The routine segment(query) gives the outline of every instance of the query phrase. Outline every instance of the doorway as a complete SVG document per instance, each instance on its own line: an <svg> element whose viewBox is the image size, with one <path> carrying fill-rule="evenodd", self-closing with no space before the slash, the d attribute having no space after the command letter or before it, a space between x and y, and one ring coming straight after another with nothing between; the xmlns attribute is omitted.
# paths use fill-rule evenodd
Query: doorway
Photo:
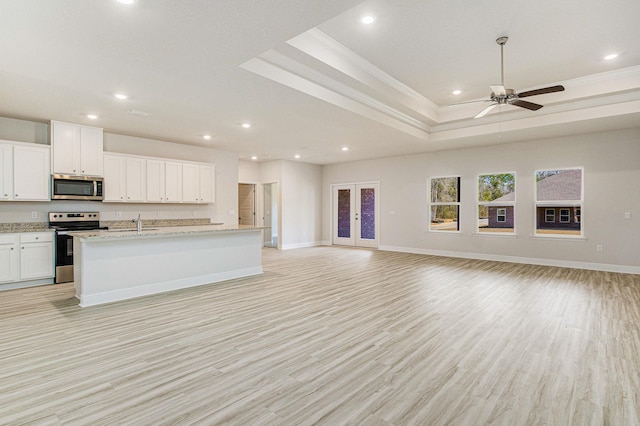
<svg viewBox="0 0 640 426"><path fill-rule="evenodd" d="M332 244L378 248L379 222L378 218L379 212L379 183L361 183L357 184L350 184L332 185Z"/></svg>
<svg viewBox="0 0 640 426"><path fill-rule="evenodd" d="M277 183L266 183L262 185L262 224L265 228L263 233L264 237L264 247L278 248L278 202L279 196Z"/></svg>
<svg viewBox="0 0 640 426"><path fill-rule="evenodd" d="M239 225L248 225L255 226L255 208L256 204L255 199L255 184L238 183L238 203Z"/></svg>

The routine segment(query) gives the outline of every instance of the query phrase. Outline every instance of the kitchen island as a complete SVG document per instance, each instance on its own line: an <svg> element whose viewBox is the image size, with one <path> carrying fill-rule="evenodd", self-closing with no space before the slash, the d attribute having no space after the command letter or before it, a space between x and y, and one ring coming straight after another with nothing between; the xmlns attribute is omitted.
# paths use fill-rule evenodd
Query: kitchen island
<svg viewBox="0 0 640 426"><path fill-rule="evenodd" d="M152 228L140 231L132 230L101 230L70 233L74 238L74 285L81 307L90 306L223 281L262 273L262 228L242 225L204 225Z"/></svg>

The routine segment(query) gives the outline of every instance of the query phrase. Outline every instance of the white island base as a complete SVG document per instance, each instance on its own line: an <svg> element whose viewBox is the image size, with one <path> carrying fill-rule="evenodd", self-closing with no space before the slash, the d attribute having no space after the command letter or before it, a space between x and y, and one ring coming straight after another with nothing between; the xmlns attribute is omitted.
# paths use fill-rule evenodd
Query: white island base
<svg viewBox="0 0 640 426"><path fill-rule="evenodd" d="M157 230L145 231L139 234L135 231L125 232L95 231L74 233L74 275L76 294L81 307L85 307L223 281L262 273L262 228L252 228L217 229L213 227L199 227L161 228Z"/></svg>

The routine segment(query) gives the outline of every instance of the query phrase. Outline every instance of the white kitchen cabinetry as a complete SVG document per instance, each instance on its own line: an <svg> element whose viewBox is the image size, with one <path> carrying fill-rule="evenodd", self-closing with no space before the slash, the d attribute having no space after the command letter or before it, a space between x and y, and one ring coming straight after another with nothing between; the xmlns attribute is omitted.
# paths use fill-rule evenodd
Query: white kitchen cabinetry
<svg viewBox="0 0 640 426"><path fill-rule="evenodd" d="M165 201L169 203L178 203L182 202L183 195L182 192L182 170L183 164L179 162L165 161Z"/></svg>
<svg viewBox="0 0 640 426"><path fill-rule="evenodd" d="M52 278L54 274L53 232L29 232L27 233L14 233L0 234L0 283L16 282Z"/></svg>
<svg viewBox="0 0 640 426"><path fill-rule="evenodd" d="M167 160L158 158L136 156L121 154L104 154L104 202L185 203L214 203L215 185L215 166L210 164Z"/></svg>
<svg viewBox="0 0 640 426"><path fill-rule="evenodd" d="M209 165L204 165L185 163L183 166L183 202L188 203L209 203L214 201L213 192L214 167Z"/></svg>
<svg viewBox="0 0 640 426"><path fill-rule="evenodd" d="M51 121L52 169L54 174L96 176L103 176L103 130L99 128L55 121Z"/></svg>
<svg viewBox="0 0 640 426"><path fill-rule="evenodd" d="M146 190L146 160L143 158L118 155L104 154L104 202L144 202Z"/></svg>
<svg viewBox="0 0 640 426"><path fill-rule="evenodd" d="M39 233L41 232L35 232L31 233L20 233L20 279L25 280L54 277L53 245L53 234L50 232Z"/></svg>
<svg viewBox="0 0 640 426"><path fill-rule="evenodd" d="M19 255L19 234L0 234L0 283L10 282L19 280L19 268L20 264Z"/></svg>
<svg viewBox="0 0 640 426"><path fill-rule="evenodd" d="M146 160L146 200L149 202L165 202L165 161L157 160Z"/></svg>
<svg viewBox="0 0 640 426"><path fill-rule="evenodd" d="M0 200L21 201L50 201L50 147L34 144L3 141L0 144Z"/></svg>

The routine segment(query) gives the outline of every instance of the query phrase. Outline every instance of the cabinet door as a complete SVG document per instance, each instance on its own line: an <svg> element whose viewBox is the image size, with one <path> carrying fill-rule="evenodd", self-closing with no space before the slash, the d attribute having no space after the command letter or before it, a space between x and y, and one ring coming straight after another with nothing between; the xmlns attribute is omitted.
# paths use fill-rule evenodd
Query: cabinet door
<svg viewBox="0 0 640 426"><path fill-rule="evenodd" d="M149 160L146 161L146 200L149 202L164 202L165 194L165 162L158 160Z"/></svg>
<svg viewBox="0 0 640 426"><path fill-rule="evenodd" d="M58 174L75 175L80 174L80 127L76 125L58 122L51 122L52 144L52 152L53 173Z"/></svg>
<svg viewBox="0 0 640 426"><path fill-rule="evenodd" d="M213 166L209 166L201 165L199 168L199 175L200 203L209 203L214 202L214 190L215 186L214 182L215 176L215 170Z"/></svg>
<svg viewBox="0 0 640 426"><path fill-rule="evenodd" d="M91 176L103 176L103 132L102 128L80 127L80 174Z"/></svg>
<svg viewBox="0 0 640 426"><path fill-rule="evenodd" d="M15 281L19 280L19 254L18 245L19 238L17 234L7 234L0 237L0 283Z"/></svg>
<svg viewBox="0 0 640 426"><path fill-rule="evenodd" d="M126 194L126 157L108 155L104 155L104 202L124 202Z"/></svg>
<svg viewBox="0 0 640 426"><path fill-rule="evenodd" d="M180 203L182 200L182 163L166 161L165 166L165 198L166 202L175 203Z"/></svg>
<svg viewBox="0 0 640 426"><path fill-rule="evenodd" d="M138 158L126 158L126 201L131 202L135 201L140 202L145 201L146 179L146 160Z"/></svg>
<svg viewBox="0 0 640 426"><path fill-rule="evenodd" d="M0 200L7 200L12 199L13 195L13 154L12 152L13 146L8 144L0 144Z"/></svg>
<svg viewBox="0 0 640 426"><path fill-rule="evenodd" d="M13 163L14 175L14 200L39 201L50 201L50 152L48 147L28 147L15 145L14 150L14 159Z"/></svg>
<svg viewBox="0 0 640 426"><path fill-rule="evenodd" d="M24 280L29 279L46 278L53 277L54 273L53 246L53 242L42 242L40 243L21 243L20 258L20 279Z"/></svg>
<svg viewBox="0 0 640 426"><path fill-rule="evenodd" d="M184 163L182 167L183 173L182 172L183 180L183 196L182 201L188 203L194 203L198 202L200 197L199 184L199 166L195 164Z"/></svg>

